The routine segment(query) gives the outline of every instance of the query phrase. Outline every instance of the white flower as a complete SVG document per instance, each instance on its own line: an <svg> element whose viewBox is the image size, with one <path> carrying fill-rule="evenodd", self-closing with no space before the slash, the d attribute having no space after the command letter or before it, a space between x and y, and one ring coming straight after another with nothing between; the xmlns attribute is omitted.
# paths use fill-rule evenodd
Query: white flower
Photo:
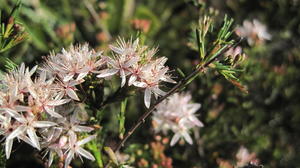
<svg viewBox="0 0 300 168"><path fill-rule="evenodd" d="M102 57L102 51L96 52L92 49L90 49L88 43L83 45L77 45L75 46L71 45L67 50L62 48L62 52L57 54L51 53L47 58L41 70L47 72L51 76L58 78L60 82L59 83L63 88L62 92L70 97L70 98L78 101L79 99L76 93L76 86L84 81L83 78L90 73L95 73L99 71L102 66L106 63L106 57Z"/></svg>
<svg viewBox="0 0 300 168"><path fill-rule="evenodd" d="M159 96L164 96L166 93L159 88L160 85L163 80L165 82L176 83L176 81L172 80L170 76L167 73L169 69L166 67L164 65L168 58L162 57L148 63L143 66L137 80L132 84L137 87L145 88L144 101L146 107L149 108L150 106L151 96L153 93L156 99Z"/></svg>
<svg viewBox="0 0 300 168"><path fill-rule="evenodd" d="M254 19L253 22L246 20L243 22L243 26L239 27L237 27L236 32L239 36L248 38L247 39L249 44L250 45L262 43L266 40L271 40L271 36L267 31L267 29L265 25L258 21L259 20Z"/></svg>
<svg viewBox="0 0 300 168"><path fill-rule="evenodd" d="M77 114L76 112L72 112L74 113L69 117L69 121L65 118L56 119L58 120L57 123L61 123L59 124L63 126L61 127L69 133L67 134L77 134L74 132L90 132L94 130L92 127L84 126L83 126L81 121L79 120L78 119Z"/></svg>
<svg viewBox="0 0 300 168"><path fill-rule="evenodd" d="M175 133L171 141L171 146L175 145L181 137L185 139L189 144L192 144L192 139L189 134L189 130L194 127L203 127L203 123L195 116L195 112L202 106L197 103L191 103L191 96L188 94L183 94L185 93L180 94L176 93L165 100L157 106L153 114L152 118L154 122L155 129L157 132L162 131L163 133L167 133L167 131L171 130Z"/></svg>
<svg viewBox="0 0 300 168"><path fill-rule="evenodd" d="M110 45L111 50L115 53L114 58L107 57L108 68L103 70L98 73L100 74L96 76L99 78L103 78L108 77L114 75L118 73L122 79L121 83L121 87L125 86L126 80L126 76L130 74L131 73L130 68L132 68L140 59L141 50L140 49L138 44L139 40L137 38L133 43L131 40L127 42L124 41L124 39L119 39L116 46Z"/></svg>
<svg viewBox="0 0 300 168"><path fill-rule="evenodd" d="M79 155L80 159L82 156L90 160L94 161L95 159L92 154L87 151L81 147L83 145L87 143L97 137L95 136L97 135L93 135L78 141L77 138L76 134L71 134L69 137L69 147L66 155L65 162L65 168L69 168L68 167L71 162L71 161L74 157L74 155Z"/></svg>
<svg viewBox="0 0 300 168"><path fill-rule="evenodd" d="M30 140L31 144L33 144L33 146L39 150L40 150L40 146L39 139L36 133L36 129L34 128L42 128L51 127L57 124L49 121L37 121L34 116L29 113L28 114L26 117L18 118L16 118L19 123L18 127L13 131L12 130L11 134L5 139L12 140L16 137L21 138L22 133L26 133L28 136Z"/></svg>
<svg viewBox="0 0 300 168"><path fill-rule="evenodd" d="M45 63L42 69L54 75L60 75L60 76L64 82L74 79L78 80L82 79L90 72L96 72L100 66L101 67L105 62L105 61L102 57L102 51L100 52L95 52L94 50L90 49L89 48L88 44L83 44L85 45L79 45L75 46L71 45L67 50L63 49L61 53L55 54L53 53L47 58Z"/></svg>
<svg viewBox="0 0 300 168"><path fill-rule="evenodd" d="M241 146L236 154L237 164L238 167L242 167L246 165L253 160L257 159L256 158L256 154L254 153L250 153L248 149L246 147L242 146Z"/></svg>
<svg viewBox="0 0 300 168"><path fill-rule="evenodd" d="M128 77L128 84L129 86L133 85L145 89L144 100L145 105L148 109L150 107L151 95L154 94L155 98L165 95L165 92L159 88L161 82L165 82L176 83L167 73L169 68L164 65L168 59L166 57L162 57L155 59L154 56L158 50L155 48L151 49L146 46L139 45L139 39L132 41L125 42L124 39L119 39L116 46L111 45L110 48L114 53L113 58L107 57L107 68L103 70L99 71L99 75L96 76L99 78L104 78L112 76L118 74L121 78L121 87L125 86L126 82L126 78Z"/></svg>
<svg viewBox="0 0 300 168"><path fill-rule="evenodd" d="M61 118L62 116L56 112L55 111L55 107L58 106L68 103L71 99L63 99L61 94L59 94L58 89L56 84L53 84L53 78L47 80L46 77L46 73L43 71L39 77L33 82L30 77L26 78L28 84L28 88L30 95L28 99L29 101L29 106L32 107L32 112L35 113L45 112L54 117Z"/></svg>
<svg viewBox="0 0 300 168"><path fill-rule="evenodd" d="M100 69L104 61L99 58L102 53L96 53L92 50L89 50L87 45L80 48L71 47L70 51L63 51L62 58L71 62L61 62L63 59L50 58L57 62L48 61L49 66L44 66L44 69L35 74L36 66L32 69L26 68L24 64L12 71L3 75L0 84L0 135L4 137L5 141L5 152L7 160L10 156L14 140L21 140L39 150L44 149L49 156L49 160L48 165L50 166L56 153L61 158L68 156L69 161L75 154L94 160L93 156L80 146L86 143L96 136L91 136L82 140L77 142L76 138L81 135L82 132L86 133L91 132L93 128L81 125L85 123L79 119L78 113L81 113L80 108L71 108L71 104L64 105L71 101L68 97L75 100L79 100L77 95L75 86L84 81L83 79L86 74L91 72L93 73ZM75 61L79 61L77 66ZM43 114L45 112L50 115Z"/></svg>

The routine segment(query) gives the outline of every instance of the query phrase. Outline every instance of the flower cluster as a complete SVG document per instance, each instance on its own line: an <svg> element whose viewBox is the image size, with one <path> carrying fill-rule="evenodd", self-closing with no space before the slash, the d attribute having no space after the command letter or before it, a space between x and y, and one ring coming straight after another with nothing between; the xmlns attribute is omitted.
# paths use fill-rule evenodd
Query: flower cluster
<svg viewBox="0 0 300 168"><path fill-rule="evenodd" d="M249 44L249 45L260 44L264 42L266 40L271 40L271 36L267 31L267 29L265 25L258 21L259 20L254 19L253 22L246 20L243 22L243 26L239 27L237 27L236 32L240 37L246 37Z"/></svg>
<svg viewBox="0 0 300 168"><path fill-rule="evenodd" d="M165 95L165 92L160 89L159 87L162 81L172 83L176 83L167 72L168 72L169 68L164 65L168 59L165 57L153 58L157 51L156 49L151 49L146 46L139 46L139 38L134 41L131 40L127 42L122 39L120 39L115 46L111 45L110 44L110 48L113 52L113 57L106 57L107 61L107 68L99 72L98 78L106 78L116 74L121 77L121 87L125 86L127 80L128 87L132 85L139 88L143 88L145 90L144 99L145 106L148 108L150 107L151 96L152 94L156 97Z"/></svg>
<svg viewBox="0 0 300 168"><path fill-rule="evenodd" d="M85 122L78 117L82 110L78 107L80 99L78 95L76 86L84 82L87 75L96 74L98 78L106 78L116 74L122 78L121 87L124 87L126 83L145 90L145 105L149 108L152 93L156 97L166 94L158 87L162 81L175 83L167 73L169 68L164 65L167 59L163 57L155 59L154 56L156 49L150 49L146 46L140 46L138 39L133 42L129 41L119 40L116 46L109 46L113 52L113 57L103 56L103 51L97 52L89 48L88 44L74 46L70 46L67 50L63 49L60 53L52 53L47 57L38 70L37 66L31 69L26 68L24 64L8 73L3 75L0 85L0 135L4 136L5 140L5 149L7 160L10 156L14 140L20 140L25 142L39 150L44 150L49 157L48 166L52 164L54 156L57 155L67 168L74 156L84 157L91 160L95 160L93 156L81 146L95 138L96 134L86 137L86 133L94 131L92 127L84 126Z"/></svg>
<svg viewBox="0 0 300 168"><path fill-rule="evenodd" d="M157 132L162 131L163 133L167 133L167 131L171 130L175 133L170 143L171 147L172 146L177 143L182 136L189 144L193 144L192 139L189 134L189 130L194 127L203 127L203 123L195 116L195 112L202 106L197 103L191 103L191 95L184 93L180 94L176 93L168 98L157 106L155 111L154 111L152 119L153 119L154 127Z"/></svg>
<svg viewBox="0 0 300 168"><path fill-rule="evenodd" d="M76 93L76 86L85 81L83 79L87 74L92 73L97 73L98 71L106 61L106 57L103 57L102 54L104 52L96 52L93 50L89 49L88 43L84 45L70 46L69 50L63 49L61 53L56 54L52 53L46 60L44 64L41 69L46 72L50 76L57 79L60 86L60 92L62 95L66 94L72 99L79 101L79 99Z"/></svg>
<svg viewBox="0 0 300 168"><path fill-rule="evenodd" d="M56 54L51 54L46 60L42 68L37 71L37 66L31 69L28 68L22 63L20 67L4 75L3 76L0 85L0 135L4 136L5 140L5 151L7 159L9 158L12 150L14 140L20 140L25 142L39 150L45 150L49 156L49 167L51 164L54 156L56 153L67 168L74 156L82 156L90 160L94 160L93 156L81 146L95 138L95 134L84 138L81 133L94 131L92 127L84 126L85 122L78 117L79 110L76 108L65 107L72 105L77 106L73 100L79 100L75 90L77 85L84 81L84 77L90 72L95 72L101 66L103 61L100 56L102 54L89 49L87 44L82 46L71 46L68 51L63 49L62 53Z"/></svg>

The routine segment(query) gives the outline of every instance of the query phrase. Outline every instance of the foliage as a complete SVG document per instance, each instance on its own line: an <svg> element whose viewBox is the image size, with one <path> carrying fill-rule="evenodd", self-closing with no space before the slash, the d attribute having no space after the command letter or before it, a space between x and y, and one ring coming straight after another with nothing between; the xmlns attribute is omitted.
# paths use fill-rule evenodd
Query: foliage
<svg viewBox="0 0 300 168"><path fill-rule="evenodd" d="M114 149L142 114L147 110L143 105L142 92L129 87L119 88L120 79L112 78L108 83L89 74L78 90L80 99L85 101L80 105L91 118L87 123L95 128L98 135L96 139L85 146L96 158L96 162L74 161L72 167L103 167L115 156L118 160L118 165L111 162L111 166L157 167L167 167L160 162L165 159L172 163L171 167L234 167L238 162L236 155L242 145L246 147L264 167L296 167L300 164L298 158L300 137L299 133L300 127L298 78L300 54L299 42L300 34L299 27L300 1L273 0L275 1L259 0L250 1L244 0L218 0L214 1L200 0L154 0L148 1L126 0L86 0L80 1L62 0L52 1L24 0L20 2L7 0L0 0L1 19L0 50L0 67L2 71L15 69L15 64L25 62L32 66L42 61L42 55L47 55L50 50L57 52L73 43L87 42L94 48L107 51L109 45L120 36L127 39L139 37L142 45L159 46L158 54L168 57L168 64L176 81L186 78L197 68L209 63L209 65L191 78L179 90L188 91L192 94L194 102L203 104L196 116L204 123L204 127L191 130L194 145L189 145L181 140L178 145L170 148L169 143L172 134L159 133L159 139L148 118L142 122L142 126L134 132L119 152L113 152ZM239 41L234 29L245 21L256 19L266 25L268 32L272 35L272 39L264 42L248 45L246 38ZM30 153L39 153L22 144L7 162L7 167L17 167L24 163L30 163L36 167L41 166L40 158L33 155L22 157ZM223 53L229 49L234 47L241 46L245 54L234 58ZM167 92L175 85L167 84L162 88ZM119 154L127 157L125 162L120 161Z"/></svg>

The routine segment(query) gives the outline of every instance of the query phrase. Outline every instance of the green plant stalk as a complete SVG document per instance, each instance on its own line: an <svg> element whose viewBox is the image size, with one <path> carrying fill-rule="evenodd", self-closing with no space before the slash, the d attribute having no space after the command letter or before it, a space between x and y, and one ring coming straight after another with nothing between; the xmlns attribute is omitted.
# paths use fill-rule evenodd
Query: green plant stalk
<svg viewBox="0 0 300 168"><path fill-rule="evenodd" d="M87 146L93 153L97 162L97 164L99 168L103 168L104 167L102 159L102 154L100 149L99 151L97 144L95 140L87 144Z"/></svg>
<svg viewBox="0 0 300 168"><path fill-rule="evenodd" d="M120 112L118 116L119 124L119 136L122 140L123 138L123 136L126 130L125 129L125 113L127 104L127 100L129 99L125 98L121 103Z"/></svg>

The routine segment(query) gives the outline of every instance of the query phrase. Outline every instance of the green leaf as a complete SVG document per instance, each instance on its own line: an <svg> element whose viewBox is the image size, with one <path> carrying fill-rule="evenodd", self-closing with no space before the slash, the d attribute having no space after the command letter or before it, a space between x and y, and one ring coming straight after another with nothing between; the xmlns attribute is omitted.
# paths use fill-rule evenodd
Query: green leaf
<svg viewBox="0 0 300 168"><path fill-rule="evenodd" d="M91 141L91 142L87 144L87 147L92 151L95 158L97 162L99 168L103 168L103 164L102 157L101 149L96 141L97 140L95 140Z"/></svg>
<svg viewBox="0 0 300 168"><path fill-rule="evenodd" d="M14 70L19 66L13 62L13 61L8 58L6 58L5 63L5 67L7 71L12 71Z"/></svg>
<svg viewBox="0 0 300 168"><path fill-rule="evenodd" d="M177 72L183 77L185 77L186 76L183 71L179 68L176 68Z"/></svg>

